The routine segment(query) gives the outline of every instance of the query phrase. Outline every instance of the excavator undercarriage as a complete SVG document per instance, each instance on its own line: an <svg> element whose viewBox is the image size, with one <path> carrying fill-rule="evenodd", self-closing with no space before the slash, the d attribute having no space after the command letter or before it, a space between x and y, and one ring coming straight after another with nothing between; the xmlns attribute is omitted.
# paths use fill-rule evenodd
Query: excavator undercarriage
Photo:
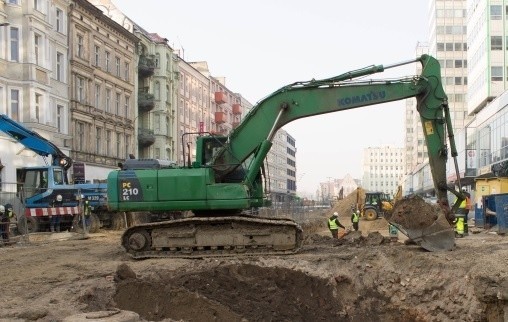
<svg viewBox="0 0 508 322"><path fill-rule="evenodd" d="M268 218L244 216L228 216L224 217L193 217L163 222L142 224L134 226L126 230L122 237L122 245L131 256L136 259L168 257L177 258L189 258L220 257L246 255L280 255L296 253L302 247L303 232L302 228L292 220L281 218Z"/></svg>

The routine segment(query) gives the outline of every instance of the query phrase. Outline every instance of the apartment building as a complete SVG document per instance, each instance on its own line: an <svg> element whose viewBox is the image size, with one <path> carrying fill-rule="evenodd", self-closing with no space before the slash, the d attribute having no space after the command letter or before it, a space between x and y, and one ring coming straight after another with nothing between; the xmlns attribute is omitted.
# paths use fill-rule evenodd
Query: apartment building
<svg viewBox="0 0 508 322"><path fill-rule="evenodd" d="M469 23L467 39L469 47L468 55L469 69L469 90L467 99L468 103L467 109L469 114L477 113L487 104L507 89L508 83L508 70L506 59L508 52L508 27L507 23L508 15L508 6L505 1L499 0L472 0L468 2Z"/></svg>
<svg viewBox="0 0 508 322"><path fill-rule="evenodd" d="M405 150L402 148L391 146L384 146L380 147L371 147L364 149L363 162L363 171L362 188L368 191L378 191L391 194L392 195L396 192L399 184L405 173L404 164L405 166Z"/></svg>
<svg viewBox="0 0 508 322"><path fill-rule="evenodd" d="M467 57L467 44L466 33L467 19L466 0L430 0L429 5L429 19L430 33L429 42L418 42L415 51L417 57L423 54L431 54L440 62L441 68L442 83L448 97L454 133L460 130L471 120L467 116L467 108L466 99L468 82L467 71L468 62ZM406 100L406 172L410 173L414 169L427 161L427 150L419 115L416 110L416 100L414 98ZM416 73L421 73L421 66L417 64Z"/></svg>
<svg viewBox="0 0 508 322"><path fill-rule="evenodd" d="M0 1L0 112L23 124L54 143L66 154L70 154L72 133L69 123L68 66L68 29L67 20L70 1L66 0L49 1L45 0L31 1L10 0ZM17 182L17 169L24 166L45 165L45 160L0 132L1 169L0 180L3 184Z"/></svg>
<svg viewBox="0 0 508 322"><path fill-rule="evenodd" d="M178 115L176 123L178 144L177 160L179 164L184 164L189 158L195 160L195 137L201 133L208 133L212 131L211 126L213 115L211 108L210 91L210 78L207 62L204 61L189 63L180 58L178 62L180 73L180 85L178 89Z"/></svg>
<svg viewBox="0 0 508 322"><path fill-rule="evenodd" d="M136 49L139 39L123 27L103 14L101 10L85 0L73 0L69 11L70 107L71 131L73 135L71 156L84 173L74 179L78 182L105 179L111 170L117 168L118 163L123 161L135 148L133 141L135 130L135 105L137 97L135 90Z"/></svg>
<svg viewBox="0 0 508 322"><path fill-rule="evenodd" d="M467 111L474 119L461 135L465 145L461 150L463 157L461 164L461 169L465 176L497 176L501 173L508 173L508 129L506 117L508 102L508 68L506 62L508 55L508 4L501 0L469 0L468 5L468 14L469 18L467 38L469 49L468 53L469 71L469 84L467 102Z"/></svg>
<svg viewBox="0 0 508 322"><path fill-rule="evenodd" d="M138 47L139 62L138 67L138 96L137 123L138 157L172 160L177 159L177 129L176 125L177 115L179 79L178 58L168 44L168 39L162 37L155 33L150 33L134 23L134 33L140 40Z"/></svg>
<svg viewBox="0 0 508 322"><path fill-rule="evenodd" d="M283 129L279 129L274 136L272 147L265 160L266 173L269 180L268 181L267 191L269 192L270 198L274 203L281 203L293 200L296 194L297 188L296 152L296 141L288 132Z"/></svg>

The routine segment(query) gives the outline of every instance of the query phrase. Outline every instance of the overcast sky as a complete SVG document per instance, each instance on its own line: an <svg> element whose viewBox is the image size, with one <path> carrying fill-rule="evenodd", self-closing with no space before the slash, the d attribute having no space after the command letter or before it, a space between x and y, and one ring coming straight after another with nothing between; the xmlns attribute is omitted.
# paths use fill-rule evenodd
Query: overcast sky
<svg viewBox="0 0 508 322"><path fill-rule="evenodd" d="M253 104L283 86L298 81L326 78L371 65L386 65L412 59L418 42L428 42L428 0L374 0L352 1L324 0L265 0L249 1L227 0L187 0L183 1L151 0L136 1L130 0L113 0L117 8L149 32L154 32L168 39L173 49L183 49L185 61L207 61L212 76L226 78L226 86L234 92L239 93ZM370 147L389 145L404 147L404 101L394 102L297 120L283 127L296 140L297 152L297 179L298 193L304 195L314 194L320 182L326 182L330 178L339 179L348 174L362 180L362 167L363 149ZM414 74L415 65L408 65L391 71L386 75L381 73L371 77L375 79L404 76Z"/></svg>

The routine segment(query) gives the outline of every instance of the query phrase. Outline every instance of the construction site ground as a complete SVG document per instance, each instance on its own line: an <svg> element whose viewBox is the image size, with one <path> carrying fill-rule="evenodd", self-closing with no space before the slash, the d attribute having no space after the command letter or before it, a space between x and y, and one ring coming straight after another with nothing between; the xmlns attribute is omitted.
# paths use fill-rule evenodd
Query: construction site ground
<svg viewBox="0 0 508 322"><path fill-rule="evenodd" d="M338 240L332 239L326 225L327 218L335 211L339 211L341 223L350 227L350 200L343 200L330 209L320 212L308 212L300 219L305 235L304 247L295 255L210 258L200 259L160 259L132 260L120 245L121 230L102 230L85 238L81 235L68 232L30 236L30 241L0 248L1 267L0 282L0 321L270 321L508 321L508 238L489 231L471 227L469 236L456 240L456 250L445 252L428 252L415 245L405 245L403 236L396 242L389 242L386 220L360 221L360 231L350 233Z"/></svg>

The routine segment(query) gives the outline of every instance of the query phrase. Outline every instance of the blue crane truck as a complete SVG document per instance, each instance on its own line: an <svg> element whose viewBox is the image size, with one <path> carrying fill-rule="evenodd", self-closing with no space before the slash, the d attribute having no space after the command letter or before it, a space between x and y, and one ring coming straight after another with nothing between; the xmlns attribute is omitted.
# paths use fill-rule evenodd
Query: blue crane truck
<svg viewBox="0 0 508 322"><path fill-rule="evenodd" d="M6 115L0 114L0 130L43 158L51 156L51 163L43 166L27 167L21 167L17 185L16 197L10 201L18 218L19 227L22 233L45 231L49 229L50 220L51 216L59 216L60 228L68 231L78 219L80 200L88 200L92 208L90 232L96 231L101 226L107 227L111 225L112 215L107 209L107 183L91 183L73 184L69 182L68 169L73 165L73 160L62 152L55 144L10 118Z"/></svg>

